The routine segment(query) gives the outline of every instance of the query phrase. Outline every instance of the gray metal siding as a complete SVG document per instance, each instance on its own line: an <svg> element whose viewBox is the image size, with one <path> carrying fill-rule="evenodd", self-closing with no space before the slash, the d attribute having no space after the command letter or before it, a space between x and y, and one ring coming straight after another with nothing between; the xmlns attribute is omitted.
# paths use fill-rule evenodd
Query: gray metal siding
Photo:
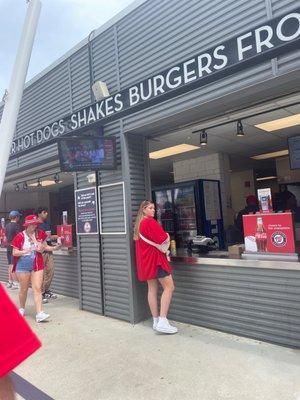
<svg viewBox="0 0 300 400"><path fill-rule="evenodd" d="M67 255L54 254L54 258L55 272L51 287L51 289L57 293L72 297L78 298L78 281L77 260L77 256L76 251Z"/></svg>
<svg viewBox="0 0 300 400"><path fill-rule="evenodd" d="M175 320L193 324L283 345L300 347L300 271L274 270L220 266L213 266L174 264L175 291L170 310L169 317Z"/></svg>
<svg viewBox="0 0 300 400"><path fill-rule="evenodd" d="M23 167L30 166L33 162L36 163L40 162L41 166L46 163L49 159L58 157L58 152L57 145L55 142L54 144L48 145L46 149L39 149L26 153L25 154L18 157L17 158L18 168ZM57 160L57 165L58 163L58 158Z"/></svg>
<svg viewBox="0 0 300 400"><path fill-rule="evenodd" d="M94 312L99 314L103 314L102 287L101 257L99 241L99 235L93 235L83 236L79 235L77 238L78 264L79 284L79 290L80 308L84 310ZM76 174L76 188L81 189L90 186L87 181L86 174L88 173L84 172Z"/></svg>
<svg viewBox="0 0 300 400"><path fill-rule="evenodd" d="M118 41L121 87L125 87L144 79L165 68L184 60L198 53L224 41L234 35L266 20L266 10L264 1L258 0L247 1L243 0L232 1L214 0L187 0L183 2L179 0L152 0L147 2L118 23Z"/></svg>
<svg viewBox="0 0 300 400"><path fill-rule="evenodd" d="M113 28L112 28L102 34L92 41L92 47L93 69L93 75L94 81L100 80L106 82L111 93L118 91L117 69L116 51L115 44L114 32Z"/></svg>
<svg viewBox="0 0 300 400"><path fill-rule="evenodd" d="M125 235L118 235L110 236L102 235L102 258L103 266L104 288L104 305L105 303L104 314L107 316L113 317L124 320L130 321L130 309L129 305L130 301L130 291L128 275L128 266L126 254L128 250Z"/></svg>
<svg viewBox="0 0 300 400"><path fill-rule="evenodd" d="M122 87L138 82L170 66L188 58L226 40L231 37L266 20L267 16L265 2L260 0L228 2L218 0L212 1L207 0L203 1L189 0L184 2L178 1L163 1L153 0L144 4L118 24L118 37L120 76ZM124 130L128 131L179 112L186 110L211 100L266 80L272 77L271 61L268 61L255 67L236 74L165 102L133 115L124 118ZM131 22L132 28L128 28Z"/></svg>
<svg viewBox="0 0 300 400"><path fill-rule="evenodd" d="M6 254L6 250L5 249L1 249L0 252L0 281L5 282L7 282L8 278L8 266Z"/></svg>
<svg viewBox="0 0 300 400"><path fill-rule="evenodd" d="M69 81L68 62L66 61L50 72L44 77L25 89L23 95L17 123L17 137L30 133L37 129L42 127L64 115L70 112Z"/></svg>
<svg viewBox="0 0 300 400"><path fill-rule="evenodd" d="M127 244L126 235L107 235L103 234L101 239L103 274L104 300L104 315L128 321L130 321L130 289L127 255L128 249ZM102 215L105 216L104 226L110 230L119 231L124 230L124 215L122 198L118 196L119 186L117 190L112 185L112 190L102 192L101 200ZM105 185L124 181L121 166L122 161L121 154L120 138L119 134L120 130L120 121L105 127L104 132L105 135L112 135L116 136L117 142L117 171L103 171L99 172L99 185ZM110 196L107 196L109 191Z"/></svg>
<svg viewBox="0 0 300 400"><path fill-rule="evenodd" d="M107 82L111 93L135 83L202 51L266 20L268 14L266 6L268 2L260 0L239 0L235 1L209 0L187 0L183 2L178 0L149 0L138 7L115 24L91 40L92 78L96 80L101 79ZM80 49L25 89L17 125L17 135L24 135L70 112L91 103L89 61L89 44L84 44ZM241 89L256 85L273 77L271 62L266 62L255 67L170 100L125 118L123 122L123 130L128 131L192 108ZM299 52L282 57L278 61L278 74L282 75L295 68L299 68L300 56ZM272 0L272 13L276 16L296 6L296 0ZM16 167L15 163L10 163L9 172Z"/></svg>
<svg viewBox="0 0 300 400"><path fill-rule="evenodd" d="M298 51L284 55L285 56L278 57L278 74L283 74L296 69L299 69L300 61L300 48ZM295 7L299 6L299 0L271 0L272 4L272 11L273 17L277 17L284 13L294 9Z"/></svg>
<svg viewBox="0 0 300 400"><path fill-rule="evenodd" d="M89 56L88 47L86 46L70 57L70 69L71 91L71 112L86 106L91 103L90 88L89 60Z"/></svg>
<svg viewBox="0 0 300 400"><path fill-rule="evenodd" d="M128 254L127 259L132 288L132 322L135 323L147 317L149 312L147 302L147 284L138 283L136 271L135 246L133 239L133 229L136 216L141 202L149 197L150 186L149 165L148 153L146 150L146 141L143 137L128 134L125 137L124 156L125 160L125 180L127 188L128 206L128 233L127 237L128 243Z"/></svg>

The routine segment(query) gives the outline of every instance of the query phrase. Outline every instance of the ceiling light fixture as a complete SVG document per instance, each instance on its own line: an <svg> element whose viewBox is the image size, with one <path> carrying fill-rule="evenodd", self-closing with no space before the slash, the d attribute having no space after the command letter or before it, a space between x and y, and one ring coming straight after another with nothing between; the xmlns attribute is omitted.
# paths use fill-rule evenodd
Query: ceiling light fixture
<svg viewBox="0 0 300 400"><path fill-rule="evenodd" d="M197 146L192 145L188 144L181 144L179 145L170 147L160 150L149 153L149 158L152 159L158 159L171 156L190 151L195 150L200 148Z"/></svg>
<svg viewBox="0 0 300 400"><path fill-rule="evenodd" d="M256 181L260 181L271 180L277 179L277 176L266 176L268 177L264 177L256 178Z"/></svg>
<svg viewBox="0 0 300 400"><path fill-rule="evenodd" d="M265 131L270 132L286 128L293 126L300 125L300 114L296 114L291 116L278 119L256 125L254 126L258 128Z"/></svg>
<svg viewBox="0 0 300 400"><path fill-rule="evenodd" d="M239 137L244 137L245 135L243 128L243 125L241 120L238 120L237 123L237 127L236 136Z"/></svg>
<svg viewBox="0 0 300 400"><path fill-rule="evenodd" d="M286 150L277 151L269 153L266 153L258 155L253 156L250 158L257 160L262 160L266 159L279 157L284 156L289 154L289 152L286 148Z"/></svg>
<svg viewBox="0 0 300 400"><path fill-rule="evenodd" d="M208 138L207 133L205 129L203 129L200 134L200 146L203 147L207 146Z"/></svg>
<svg viewBox="0 0 300 400"><path fill-rule="evenodd" d="M57 172L54 176L54 181L56 184L60 183L59 176L59 175Z"/></svg>

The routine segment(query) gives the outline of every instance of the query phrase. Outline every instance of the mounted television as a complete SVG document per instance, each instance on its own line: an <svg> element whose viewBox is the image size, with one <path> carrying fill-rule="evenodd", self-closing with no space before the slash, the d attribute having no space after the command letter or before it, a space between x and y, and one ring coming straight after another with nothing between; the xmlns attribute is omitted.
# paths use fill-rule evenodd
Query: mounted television
<svg viewBox="0 0 300 400"><path fill-rule="evenodd" d="M288 146L289 152L290 168L293 169L300 169L300 136L296 136L288 138Z"/></svg>
<svg viewBox="0 0 300 400"><path fill-rule="evenodd" d="M89 170L93 171L98 170L111 170L116 169L116 145L115 138L110 137L80 136L82 137L69 136L71 137L58 138L58 149L61 171L72 172Z"/></svg>

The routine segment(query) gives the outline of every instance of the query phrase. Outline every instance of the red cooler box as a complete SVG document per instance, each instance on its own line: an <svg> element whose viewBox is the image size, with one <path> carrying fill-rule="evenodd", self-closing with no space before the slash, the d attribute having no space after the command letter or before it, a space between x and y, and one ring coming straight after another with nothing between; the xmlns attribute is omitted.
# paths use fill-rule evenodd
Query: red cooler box
<svg viewBox="0 0 300 400"><path fill-rule="evenodd" d="M258 213L243 216L244 240L246 252L258 253L295 253L295 240L293 216L291 212L287 212L283 213L266 213L262 214Z"/></svg>

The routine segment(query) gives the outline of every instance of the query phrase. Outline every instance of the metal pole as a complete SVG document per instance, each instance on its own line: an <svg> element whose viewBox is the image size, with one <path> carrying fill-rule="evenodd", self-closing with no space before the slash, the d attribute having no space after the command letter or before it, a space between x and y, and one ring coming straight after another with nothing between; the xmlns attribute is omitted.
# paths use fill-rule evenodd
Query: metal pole
<svg viewBox="0 0 300 400"><path fill-rule="evenodd" d="M30 0L27 10L24 24L15 61L7 94L5 100L5 104L0 125L0 197L1 195L12 143L18 115L26 77L32 49L37 26L41 8L41 4L40 0Z"/></svg>

